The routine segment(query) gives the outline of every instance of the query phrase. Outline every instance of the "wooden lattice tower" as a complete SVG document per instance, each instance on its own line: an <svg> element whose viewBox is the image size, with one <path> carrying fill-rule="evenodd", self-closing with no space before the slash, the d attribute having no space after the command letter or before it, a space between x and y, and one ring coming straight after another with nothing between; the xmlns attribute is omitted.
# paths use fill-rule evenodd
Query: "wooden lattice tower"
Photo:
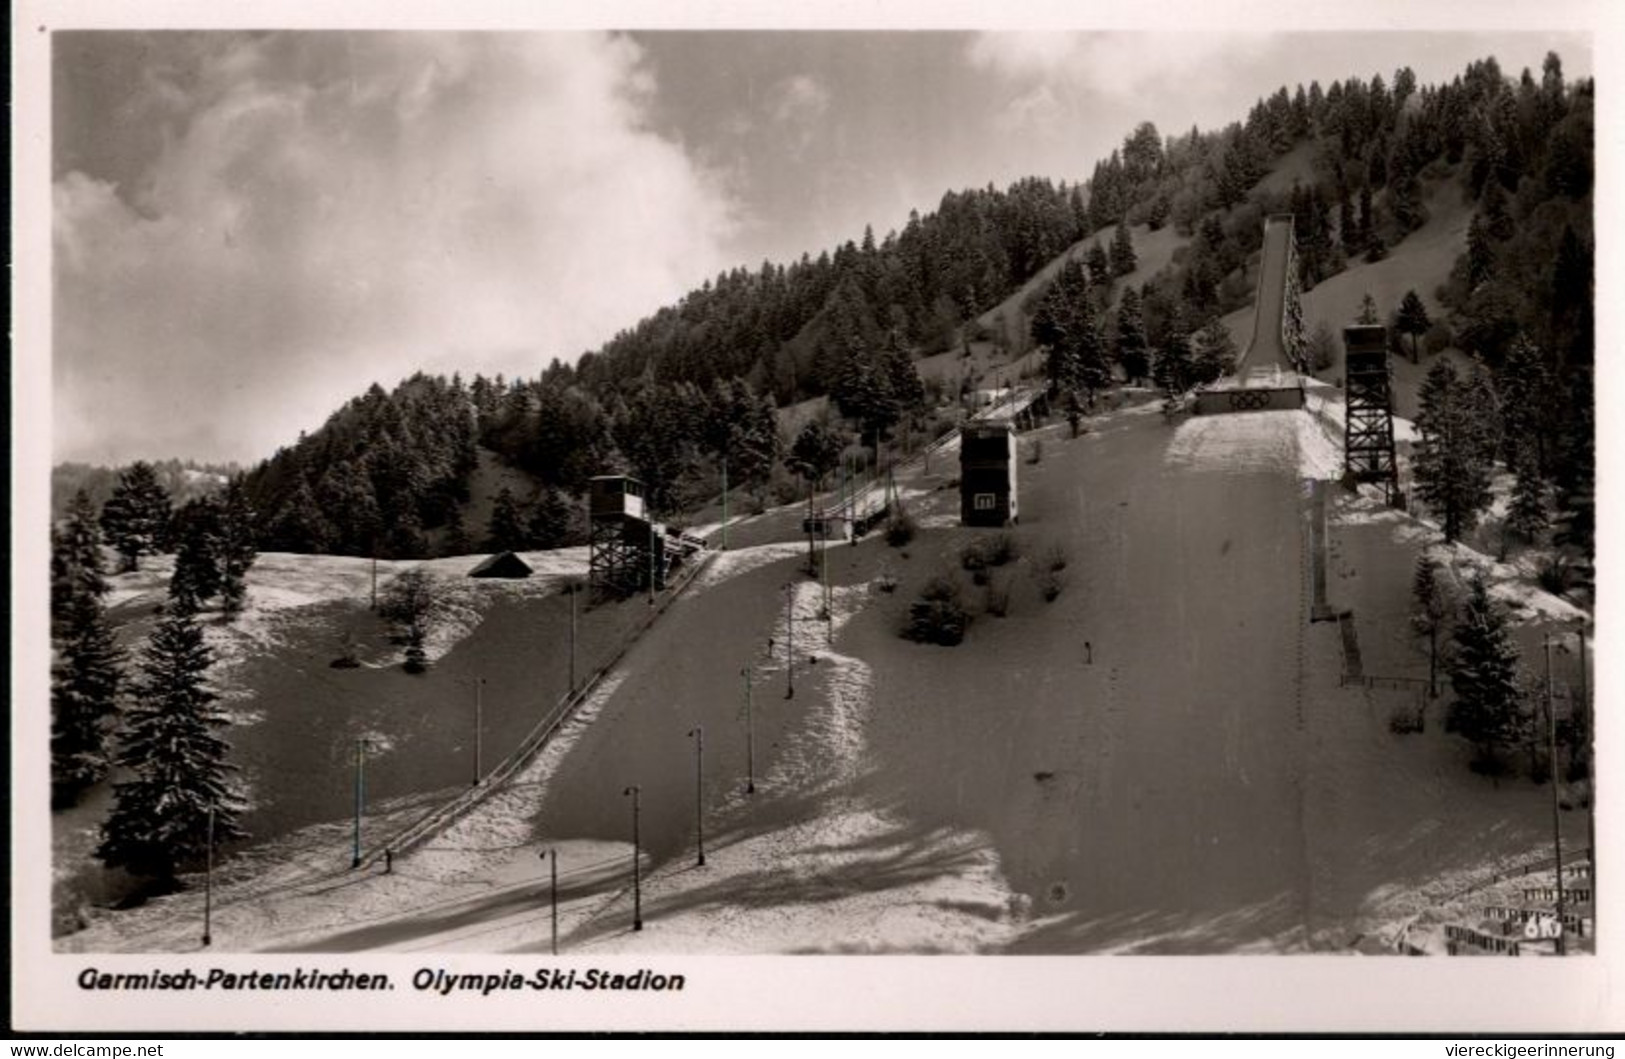
<svg viewBox="0 0 1625 1059"><path fill-rule="evenodd" d="M656 588L663 587L665 563L664 533L646 517L642 482L627 476L600 476L590 479L589 583L594 599L621 598L648 589L652 580Z"/></svg>
<svg viewBox="0 0 1625 1059"><path fill-rule="evenodd" d="M1344 328L1346 356L1346 400L1345 458L1347 475L1355 482L1381 484L1387 502L1394 505L1399 499L1386 328L1380 325L1351 325Z"/></svg>

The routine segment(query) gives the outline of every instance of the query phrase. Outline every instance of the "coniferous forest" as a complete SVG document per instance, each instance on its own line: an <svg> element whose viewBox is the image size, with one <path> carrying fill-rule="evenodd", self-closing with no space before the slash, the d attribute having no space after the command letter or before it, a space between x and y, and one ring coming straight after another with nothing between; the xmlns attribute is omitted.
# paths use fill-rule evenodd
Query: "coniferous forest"
<svg viewBox="0 0 1625 1059"><path fill-rule="evenodd" d="M794 489L785 461L798 439L780 434L775 410L827 395L840 419L827 429L870 448L905 429L924 428L931 404L955 396L922 384L911 361L991 337L978 320L1070 248L1094 242L1024 305L1053 387L1091 393L1121 379L1176 389L1217 376L1234 355L1211 324L1252 298L1249 258L1257 252L1266 213L1294 213L1304 289L1361 261L1379 260L1428 219L1423 185L1441 183L1473 207L1466 246L1435 298L1448 314L1431 320L1419 302L1384 307L1399 354L1420 358L1451 348L1467 353L1482 374L1476 408L1496 425L1484 450L1554 490L1557 532L1588 562L1592 544L1593 84L1566 82L1556 53L1514 77L1487 58L1446 84L1419 86L1412 72L1280 88L1228 128L1165 135L1148 122L1134 128L1084 183L1029 177L1007 187L946 192L933 212L911 214L902 231L862 237L796 261L729 270L568 365L555 357L531 378L411 376L389 391L376 384L244 476L263 549L415 558L490 540L490 526L471 524L466 506L482 448L538 483L533 494L514 498L519 529L506 542L540 547L580 537L579 497L590 475L626 471L646 480L654 508L671 518L717 494L724 460L733 486L763 497L770 484ZM1185 241L1166 268L1125 292L1120 278L1134 269L1133 230L1171 228ZM1256 185L1286 153L1308 152L1310 176L1269 192ZM219 487L225 476L189 474L178 464L167 473L170 495ZM81 469L73 480L106 495L108 473ZM1423 435L1441 434L1424 414ZM1452 490L1424 481L1423 493Z"/></svg>
<svg viewBox="0 0 1625 1059"><path fill-rule="evenodd" d="M728 458L732 484L761 492L796 439L778 436L771 410L821 394L831 396L852 438L867 445L917 421L929 401L908 361L986 337L975 318L1007 298L1059 254L1097 232L1101 261L1062 272L1055 283L1092 301L1069 338L1084 359L1050 377L1088 379L1089 388L1153 374L1174 387L1215 376L1227 353L1201 355L1203 325L1251 299L1248 259L1259 248L1263 215L1289 209L1297 219L1301 279L1305 289L1361 260L1378 260L1427 219L1422 184L1441 181L1474 206L1467 247L1437 296L1449 315L1434 321L1382 306L1417 357L1456 347L1482 362L1505 438L1533 438L1536 465L1558 492L1568 539L1589 550L1591 455L1592 84L1566 82L1555 53L1540 71L1509 76L1490 58L1446 84L1419 87L1412 72L1280 89L1226 129L1168 136L1143 123L1081 184L1027 178L1007 187L948 192L933 211L878 239L872 231L813 257L724 273L569 365L555 359L531 378L413 376L389 391L376 385L247 475L267 549L410 557L443 551L446 538L482 540L487 526L456 527L481 447L536 478L543 492L520 500L527 525L541 503L576 497L591 474L626 470L647 481L655 508L669 515L716 493L720 463ZM1113 286L1133 265L1132 227L1172 228L1189 243L1125 302ZM1312 177L1270 194L1254 187L1275 162L1295 148L1310 152ZM1070 313L1064 289L1034 310Z"/></svg>

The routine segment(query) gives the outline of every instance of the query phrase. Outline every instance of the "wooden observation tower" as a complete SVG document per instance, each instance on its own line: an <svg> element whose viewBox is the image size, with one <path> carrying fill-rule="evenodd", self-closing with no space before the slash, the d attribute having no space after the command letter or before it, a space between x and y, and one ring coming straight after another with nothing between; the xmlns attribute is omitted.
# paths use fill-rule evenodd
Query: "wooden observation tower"
<svg viewBox="0 0 1625 1059"><path fill-rule="evenodd" d="M1345 326L1347 410L1345 436L1346 474L1354 481L1381 484L1387 503L1397 506L1402 503L1397 474L1386 327L1360 324Z"/></svg>
<svg viewBox="0 0 1625 1059"><path fill-rule="evenodd" d="M643 484L637 479L622 475L593 477L589 483L589 572L590 588L595 599L622 598L646 590L663 588L667 561L664 531L647 517Z"/></svg>

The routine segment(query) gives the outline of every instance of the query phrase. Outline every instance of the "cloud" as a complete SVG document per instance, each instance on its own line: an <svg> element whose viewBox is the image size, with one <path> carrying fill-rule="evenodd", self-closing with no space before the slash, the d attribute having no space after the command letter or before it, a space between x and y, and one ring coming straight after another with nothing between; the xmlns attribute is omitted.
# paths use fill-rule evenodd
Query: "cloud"
<svg viewBox="0 0 1625 1059"><path fill-rule="evenodd" d="M568 360L724 267L734 216L729 196L678 145L649 131L644 112L653 87L637 46L623 37L571 33L526 35L312 34L209 38L183 76L148 79L171 117L163 148L143 171L118 182L73 171L54 185L54 370L57 458L125 459L139 454L255 459L286 443L374 379L387 383L414 370L536 374L555 354Z"/></svg>
<svg viewBox="0 0 1625 1059"><path fill-rule="evenodd" d="M986 32L973 37L967 49L972 64L1018 81L1046 79L1117 102L1130 101L1152 89L1160 93L1197 88L1231 70L1250 64L1270 46L1272 38L1262 34L1229 34L1207 31L1182 33L1110 32L1086 33L1060 33Z"/></svg>
<svg viewBox="0 0 1625 1059"><path fill-rule="evenodd" d="M778 121L811 121L821 117L828 109L832 99L830 90L817 79L809 75L802 74L790 77L779 85L775 93L771 109L774 119Z"/></svg>
<svg viewBox="0 0 1625 1059"><path fill-rule="evenodd" d="M1041 84L1010 101L995 119L997 126L1005 130L1020 131L1032 128L1046 128L1054 126L1066 111L1049 84Z"/></svg>
<svg viewBox="0 0 1625 1059"><path fill-rule="evenodd" d="M771 139L795 158L801 158L816 139L832 103L832 93L826 85L812 75L798 74L780 81L768 95L764 108L770 121L767 127Z"/></svg>

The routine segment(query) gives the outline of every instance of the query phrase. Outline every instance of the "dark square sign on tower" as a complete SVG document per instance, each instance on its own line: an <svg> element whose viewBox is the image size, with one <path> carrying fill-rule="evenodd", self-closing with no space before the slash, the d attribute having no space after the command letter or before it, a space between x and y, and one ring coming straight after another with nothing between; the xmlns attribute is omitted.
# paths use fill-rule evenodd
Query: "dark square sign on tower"
<svg viewBox="0 0 1625 1059"><path fill-rule="evenodd" d="M1387 503L1400 504L1393 426L1392 398L1388 360L1387 329L1380 325L1357 324L1344 327L1347 410L1345 436L1346 473L1353 482L1381 484Z"/></svg>

